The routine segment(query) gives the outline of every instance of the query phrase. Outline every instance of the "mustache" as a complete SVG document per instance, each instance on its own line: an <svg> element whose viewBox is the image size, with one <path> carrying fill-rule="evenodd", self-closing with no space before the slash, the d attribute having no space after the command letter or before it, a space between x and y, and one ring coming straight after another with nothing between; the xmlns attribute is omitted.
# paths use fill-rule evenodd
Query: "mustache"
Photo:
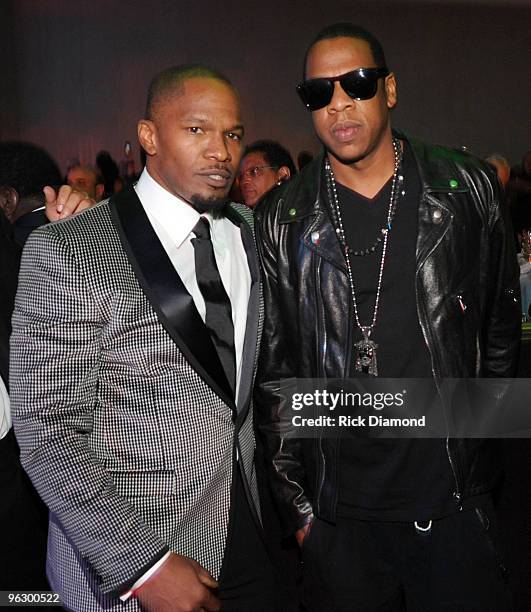
<svg viewBox="0 0 531 612"><path fill-rule="evenodd" d="M234 178L235 174L235 171L230 165L222 163L218 163L198 171L200 175L206 175L215 173L229 179Z"/></svg>

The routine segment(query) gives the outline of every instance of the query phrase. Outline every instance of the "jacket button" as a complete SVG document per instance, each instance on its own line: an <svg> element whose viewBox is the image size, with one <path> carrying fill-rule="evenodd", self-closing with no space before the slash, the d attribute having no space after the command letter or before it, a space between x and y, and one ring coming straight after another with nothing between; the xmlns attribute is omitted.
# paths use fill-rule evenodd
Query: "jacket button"
<svg viewBox="0 0 531 612"><path fill-rule="evenodd" d="M437 208L433 210L432 214L432 218L433 222L437 224L441 223L442 219L442 213L440 209Z"/></svg>

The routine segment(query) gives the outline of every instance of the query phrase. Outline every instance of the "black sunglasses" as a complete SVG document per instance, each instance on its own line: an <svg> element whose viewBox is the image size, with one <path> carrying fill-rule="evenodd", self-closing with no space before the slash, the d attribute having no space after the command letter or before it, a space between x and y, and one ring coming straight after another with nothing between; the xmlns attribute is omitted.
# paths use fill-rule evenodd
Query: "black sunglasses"
<svg viewBox="0 0 531 612"><path fill-rule="evenodd" d="M347 94L350 97L357 100L366 100L374 97L377 91L378 79L389 75L389 71L386 66L379 68L360 68L336 77L311 79L301 82L297 87L297 91L301 99L310 112L317 110L329 104L333 96L336 81L339 81L342 88Z"/></svg>

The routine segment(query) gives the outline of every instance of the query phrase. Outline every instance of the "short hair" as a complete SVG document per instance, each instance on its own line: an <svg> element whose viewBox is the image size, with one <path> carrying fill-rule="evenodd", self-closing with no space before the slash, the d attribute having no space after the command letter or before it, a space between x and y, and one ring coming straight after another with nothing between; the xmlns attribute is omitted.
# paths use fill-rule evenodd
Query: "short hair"
<svg viewBox="0 0 531 612"><path fill-rule="evenodd" d="M190 79L199 77L215 79L222 82L235 89L231 81L223 74L215 69L202 64L195 63L193 64L183 64L170 67L158 73L152 80L149 86L148 91L145 114L145 118L152 120L156 113L156 107L161 101L171 95L182 95L184 82Z"/></svg>
<svg viewBox="0 0 531 612"><path fill-rule="evenodd" d="M267 164L273 167L278 168L285 166L289 168L291 176L296 175L296 168L292 158L288 150L276 141L264 139L253 142L246 147L243 154L242 159L249 154L254 153L258 153L262 154Z"/></svg>
<svg viewBox="0 0 531 612"><path fill-rule="evenodd" d="M376 67L382 68L387 67L385 55L382 45L374 35L362 27L358 25L346 22L341 22L327 26L318 32L318 33L308 46L304 55L303 72L303 78L306 78L306 66L309 53L313 46L320 41L342 37L357 39L365 41L369 45Z"/></svg>
<svg viewBox="0 0 531 612"><path fill-rule="evenodd" d="M21 199L32 196L42 196L42 188L47 185L56 186L61 185L63 181L61 173L55 161L45 150L40 147L30 143L19 141L0 142L0 185L10 186L17 191Z"/></svg>
<svg viewBox="0 0 531 612"><path fill-rule="evenodd" d="M104 184L103 177L99 169L91 165L83 164L79 163L74 165L69 168L67 174L67 179L70 172L79 169L94 176L95 182L97 184Z"/></svg>

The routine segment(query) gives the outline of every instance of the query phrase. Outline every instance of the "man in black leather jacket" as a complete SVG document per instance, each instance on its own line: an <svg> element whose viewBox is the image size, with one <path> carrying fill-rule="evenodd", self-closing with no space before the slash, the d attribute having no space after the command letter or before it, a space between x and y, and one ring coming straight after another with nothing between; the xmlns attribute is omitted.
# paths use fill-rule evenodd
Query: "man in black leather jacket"
<svg viewBox="0 0 531 612"><path fill-rule="evenodd" d="M281 438L278 431L280 397L277 381L288 378L345 378L376 374L390 378L427 378L438 386L444 378L507 377L514 375L520 337L519 274L497 178L488 166L468 154L422 143L391 130L390 113L397 100L395 76L387 70L383 50L373 35L352 24L336 24L322 30L307 49L304 80L298 89L325 150L294 179L267 195L257 208L257 229L263 264L266 317L257 390L258 421L271 474L271 483L287 533L295 533L302 550L304 573L303 600L309 611L358 610L504 610L509 608L504 568L498 550L490 493L501 472L494 442L477 439L386 440Z"/></svg>

